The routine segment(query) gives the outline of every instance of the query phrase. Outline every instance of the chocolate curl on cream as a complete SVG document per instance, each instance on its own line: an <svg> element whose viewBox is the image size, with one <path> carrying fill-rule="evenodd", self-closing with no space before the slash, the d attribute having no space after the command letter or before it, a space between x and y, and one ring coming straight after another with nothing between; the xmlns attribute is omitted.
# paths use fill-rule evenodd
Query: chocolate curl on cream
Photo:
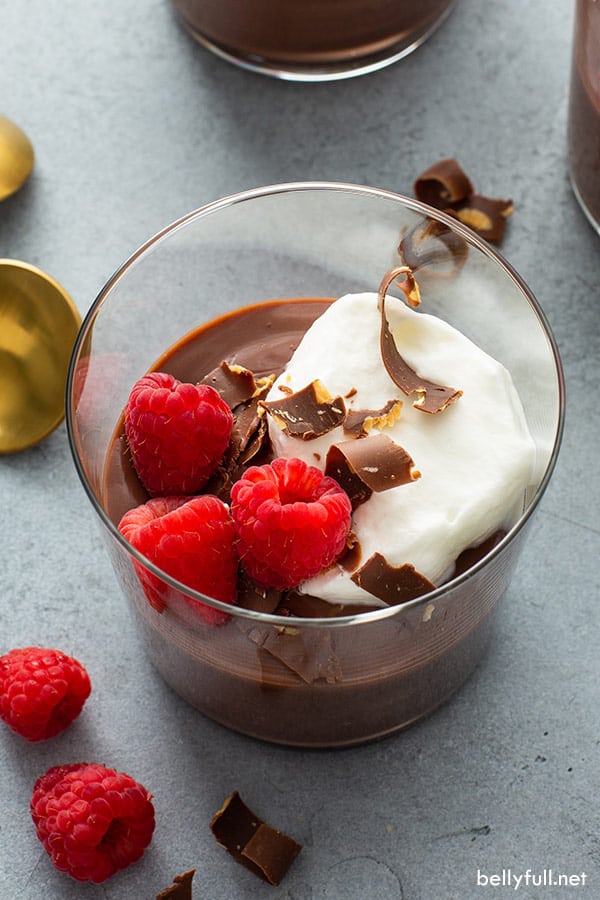
<svg viewBox="0 0 600 900"><path fill-rule="evenodd" d="M446 158L437 162L419 176L414 183L415 196L420 200L456 218L475 231L486 240L493 243L500 243L504 233L506 219L513 213L512 200L489 198L475 193L473 184L455 159Z"/></svg>
<svg viewBox="0 0 600 900"><path fill-rule="evenodd" d="M414 462L406 451L384 434L377 434L354 440L344 441L329 448L326 459L325 474L334 478L347 493L354 509L369 499L373 492L382 492L417 480L421 475L414 467Z"/></svg>
<svg viewBox="0 0 600 900"><path fill-rule="evenodd" d="M342 397L332 397L319 380L315 380L302 389L278 400L260 402L259 407L267 412L281 429L290 435L306 441L324 435L343 423L346 415L346 407Z"/></svg>
<svg viewBox="0 0 600 900"><path fill-rule="evenodd" d="M434 383L418 375L406 362L398 351L385 314L385 306L387 291L390 285L401 274L414 281L413 273L407 265L390 270L381 281L378 293L378 304L381 315L380 350L384 365L390 377L407 397L416 392L420 396L413 403L413 407L427 413L434 414L441 412L454 402L462 395L462 391Z"/></svg>
<svg viewBox="0 0 600 900"><path fill-rule="evenodd" d="M302 848L300 844L285 834L271 827L250 810L235 791L227 799L211 820L210 827L218 843L226 849L236 861L270 884L277 886Z"/></svg>
<svg viewBox="0 0 600 900"><path fill-rule="evenodd" d="M402 604L425 594L435 589L435 585L408 563L395 567L389 564L383 555L375 553L366 562L363 566L351 575L351 579L356 585L384 602L390 606Z"/></svg>
<svg viewBox="0 0 600 900"><path fill-rule="evenodd" d="M390 427L399 419L402 407L402 401L398 399L388 401L380 410L369 409L349 410L344 421L343 430L346 435L357 438L366 436L372 428Z"/></svg>

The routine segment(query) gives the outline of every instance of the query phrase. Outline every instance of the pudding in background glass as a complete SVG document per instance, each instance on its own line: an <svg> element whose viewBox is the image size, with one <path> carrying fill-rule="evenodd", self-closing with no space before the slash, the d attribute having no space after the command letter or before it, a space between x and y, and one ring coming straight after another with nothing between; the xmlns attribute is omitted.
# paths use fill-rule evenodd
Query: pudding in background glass
<svg viewBox="0 0 600 900"><path fill-rule="evenodd" d="M600 232L600 4L594 0L577 0L575 16L568 130L569 161L572 186L578 200L592 225Z"/></svg>
<svg viewBox="0 0 600 900"><path fill-rule="evenodd" d="M405 56L422 43L449 13L454 0L171 0L184 24L197 40L228 60L248 68L278 77L299 80L325 80L347 77L378 69Z"/></svg>

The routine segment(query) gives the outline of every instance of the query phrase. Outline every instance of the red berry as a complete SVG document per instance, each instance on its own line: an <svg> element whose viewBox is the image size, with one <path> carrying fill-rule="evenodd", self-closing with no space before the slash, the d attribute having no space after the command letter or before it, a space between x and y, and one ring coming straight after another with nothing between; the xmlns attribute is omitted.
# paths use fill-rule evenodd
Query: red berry
<svg viewBox="0 0 600 900"><path fill-rule="evenodd" d="M139 859L150 842L155 826L154 809L149 792L130 776L98 764L78 763L64 766L54 766L36 781L33 791L30 809L38 837L56 867L79 881L103 882L115 873Z"/></svg>
<svg viewBox="0 0 600 900"><path fill-rule="evenodd" d="M125 430L135 469L150 496L186 495L197 493L216 470L228 445L233 423L233 416L229 407L212 386L182 383L169 374L154 371L138 380L130 393L125 411Z"/></svg>
<svg viewBox="0 0 600 900"><path fill-rule="evenodd" d="M324 476L320 470L296 458L277 458L269 465L251 467L233 487L231 512L235 523L240 557L247 572L261 585L283 589L295 586L333 563L343 550L350 527L351 505L347 495L334 479Z"/></svg>
<svg viewBox="0 0 600 900"><path fill-rule="evenodd" d="M29 741L37 742L54 736L66 728L79 714L92 688L87 671L78 661L58 650L35 647L27 647L12 650L0 658L0 718L13 730Z"/></svg>
<svg viewBox="0 0 600 900"><path fill-rule="evenodd" d="M178 497L156 498L127 512L121 520L118 527L123 536L141 553L162 570L187 586L225 603L233 604L236 600L238 559L235 547L235 536L233 522L226 505L212 494L198 497ZM165 609L168 587L159 579L138 563L136 568L149 601L160 613ZM206 622L212 625L223 624L229 617L221 611L187 598Z"/></svg>

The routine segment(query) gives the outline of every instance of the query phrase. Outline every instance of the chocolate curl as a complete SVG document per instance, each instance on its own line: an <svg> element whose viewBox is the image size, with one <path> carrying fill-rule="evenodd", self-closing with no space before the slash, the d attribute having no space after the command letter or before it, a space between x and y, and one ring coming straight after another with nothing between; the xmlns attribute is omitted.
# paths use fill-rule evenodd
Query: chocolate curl
<svg viewBox="0 0 600 900"><path fill-rule="evenodd" d="M470 196L474 190L472 182L454 158L444 158L431 166L414 181L414 192L417 199L441 210L446 210L450 205L461 201Z"/></svg>
<svg viewBox="0 0 600 900"><path fill-rule="evenodd" d="M452 231L449 226L430 217L419 222L403 234L399 243L398 252L404 264L414 272L420 270L429 277L449 277L457 274L465 263L468 255L468 245L464 238Z"/></svg>
<svg viewBox="0 0 600 900"><path fill-rule="evenodd" d="M354 509L369 499L373 492L382 492L414 481L420 477L420 473L414 467L414 462L408 453L385 434L380 433L355 440L344 441L329 448L326 459L325 474L334 478L347 493Z"/></svg>
<svg viewBox="0 0 600 900"><path fill-rule="evenodd" d="M390 270L383 278L378 291L378 304L381 315L380 350L384 365L390 377L405 395L409 396L415 392L419 394L419 398L413 402L413 407L427 413L434 414L441 412L454 402L462 395L462 391L434 383L418 375L406 362L398 351L385 314L385 305L388 288L398 275L410 273L410 277L415 281L411 271L407 265Z"/></svg>
<svg viewBox="0 0 600 900"><path fill-rule="evenodd" d="M370 409L348 410L343 426L344 433L355 438L364 437L375 427L379 428L390 427L400 418L402 406L402 401L398 399L388 401L381 409Z"/></svg>
<svg viewBox="0 0 600 900"><path fill-rule="evenodd" d="M319 381L315 380L304 388L279 400L271 401L260 401L259 406L271 415L273 419L280 428L291 436L307 441L323 435L327 433L343 423L346 413L346 407L342 397L333 398Z"/></svg>
<svg viewBox="0 0 600 900"><path fill-rule="evenodd" d="M356 585L384 602L390 606L402 604L425 594L435 589L435 585L419 572L410 564L406 563L398 567L391 566L382 554L374 553L361 568L351 575L351 579Z"/></svg>
<svg viewBox="0 0 600 900"><path fill-rule="evenodd" d="M229 796L210 822L210 827L218 843L226 849L236 861L270 884L277 886L302 848L300 844L285 834L274 829L265 823L250 810L236 791Z"/></svg>
<svg viewBox="0 0 600 900"><path fill-rule="evenodd" d="M513 213L512 201L508 199L489 198L475 193L473 184L455 159L445 158L436 163L419 176L414 183L414 192L417 199L453 216L475 231L488 242L500 243L503 237L506 219Z"/></svg>

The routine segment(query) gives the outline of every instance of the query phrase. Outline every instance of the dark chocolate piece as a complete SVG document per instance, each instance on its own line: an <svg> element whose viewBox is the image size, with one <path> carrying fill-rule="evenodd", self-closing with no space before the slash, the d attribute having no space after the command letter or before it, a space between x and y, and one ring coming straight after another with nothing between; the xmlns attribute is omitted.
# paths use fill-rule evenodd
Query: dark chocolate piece
<svg viewBox="0 0 600 900"><path fill-rule="evenodd" d="M218 843L228 851L236 861L270 884L278 885L302 848L295 840L268 825L250 810L235 791L226 800L223 806L213 817L210 823L210 827Z"/></svg>
<svg viewBox="0 0 600 900"><path fill-rule="evenodd" d="M237 602L240 607L258 612L270 614L275 613L281 601L282 592L276 588L260 587L240 566L240 574L238 580Z"/></svg>
<svg viewBox="0 0 600 900"><path fill-rule="evenodd" d="M269 401L261 401L259 405L269 413L280 428L292 436L305 440L309 440L327 433L343 423L346 413L345 403L342 397L332 398L320 382L316 380L300 390L279 400Z"/></svg>
<svg viewBox="0 0 600 900"><path fill-rule="evenodd" d="M305 629L299 630L290 618L290 625L285 627L253 627L247 633L247 637L257 645L262 651L266 651L308 685L322 678L329 683L333 683L341 678L340 664L333 648L331 636L323 632ZM287 612L282 599L282 606L275 611L285 616Z"/></svg>
<svg viewBox="0 0 600 900"><path fill-rule="evenodd" d="M359 587L388 604L389 606L402 604L427 593L435 589L435 585L422 575L411 565L406 563L398 567L391 566L381 554L375 552L361 568L351 575L351 580Z"/></svg>
<svg viewBox="0 0 600 900"><path fill-rule="evenodd" d="M391 425L400 417L402 405L402 401L398 399L394 399L387 402L383 408L377 410L371 409L349 410L346 415L343 425L343 432L353 437L359 437L367 435L371 428L376 427L380 428Z"/></svg>
<svg viewBox="0 0 600 900"><path fill-rule="evenodd" d="M252 399L262 387L260 381L257 383L253 372L244 367L230 364L226 361L222 361L219 366L214 369L203 378L201 383L209 385L216 389L224 401L229 405L232 410L237 406Z"/></svg>
<svg viewBox="0 0 600 900"><path fill-rule="evenodd" d="M419 398L413 402L413 407L427 413L434 414L441 412L458 399L462 394L461 390L436 384L421 377L408 365L398 351L385 314L385 305L388 287L395 278L398 272L403 272L406 267L391 270L385 275L380 285L378 294L381 317L380 350L383 362L390 377L399 388L408 396L413 393L419 393Z"/></svg>
<svg viewBox="0 0 600 900"><path fill-rule="evenodd" d="M513 213L512 200L487 197L476 193L471 181L455 159L442 159L417 178L414 184L415 197L422 201L457 218L489 242L500 243L504 233L506 219Z"/></svg>
<svg viewBox="0 0 600 900"><path fill-rule="evenodd" d="M472 182L464 172L456 160L452 158L444 158L431 166L414 181L414 192L417 199L439 209L445 210L449 205L463 200L470 196L474 190Z"/></svg>
<svg viewBox="0 0 600 900"><path fill-rule="evenodd" d="M500 243L503 237L507 217L513 212L511 200L496 199L474 194L458 209L452 212L459 220L471 228L487 241L493 243Z"/></svg>
<svg viewBox="0 0 600 900"><path fill-rule="evenodd" d="M420 473L414 469L414 462L406 450L382 433L354 440L343 441L330 447L326 459L325 474L334 478L347 493L354 509L369 498L373 492L381 492L413 481L420 477Z"/></svg>
<svg viewBox="0 0 600 900"><path fill-rule="evenodd" d="M173 884L162 891L156 896L156 900L192 900L192 882L196 869L194 868L180 875L176 875L173 879Z"/></svg>

